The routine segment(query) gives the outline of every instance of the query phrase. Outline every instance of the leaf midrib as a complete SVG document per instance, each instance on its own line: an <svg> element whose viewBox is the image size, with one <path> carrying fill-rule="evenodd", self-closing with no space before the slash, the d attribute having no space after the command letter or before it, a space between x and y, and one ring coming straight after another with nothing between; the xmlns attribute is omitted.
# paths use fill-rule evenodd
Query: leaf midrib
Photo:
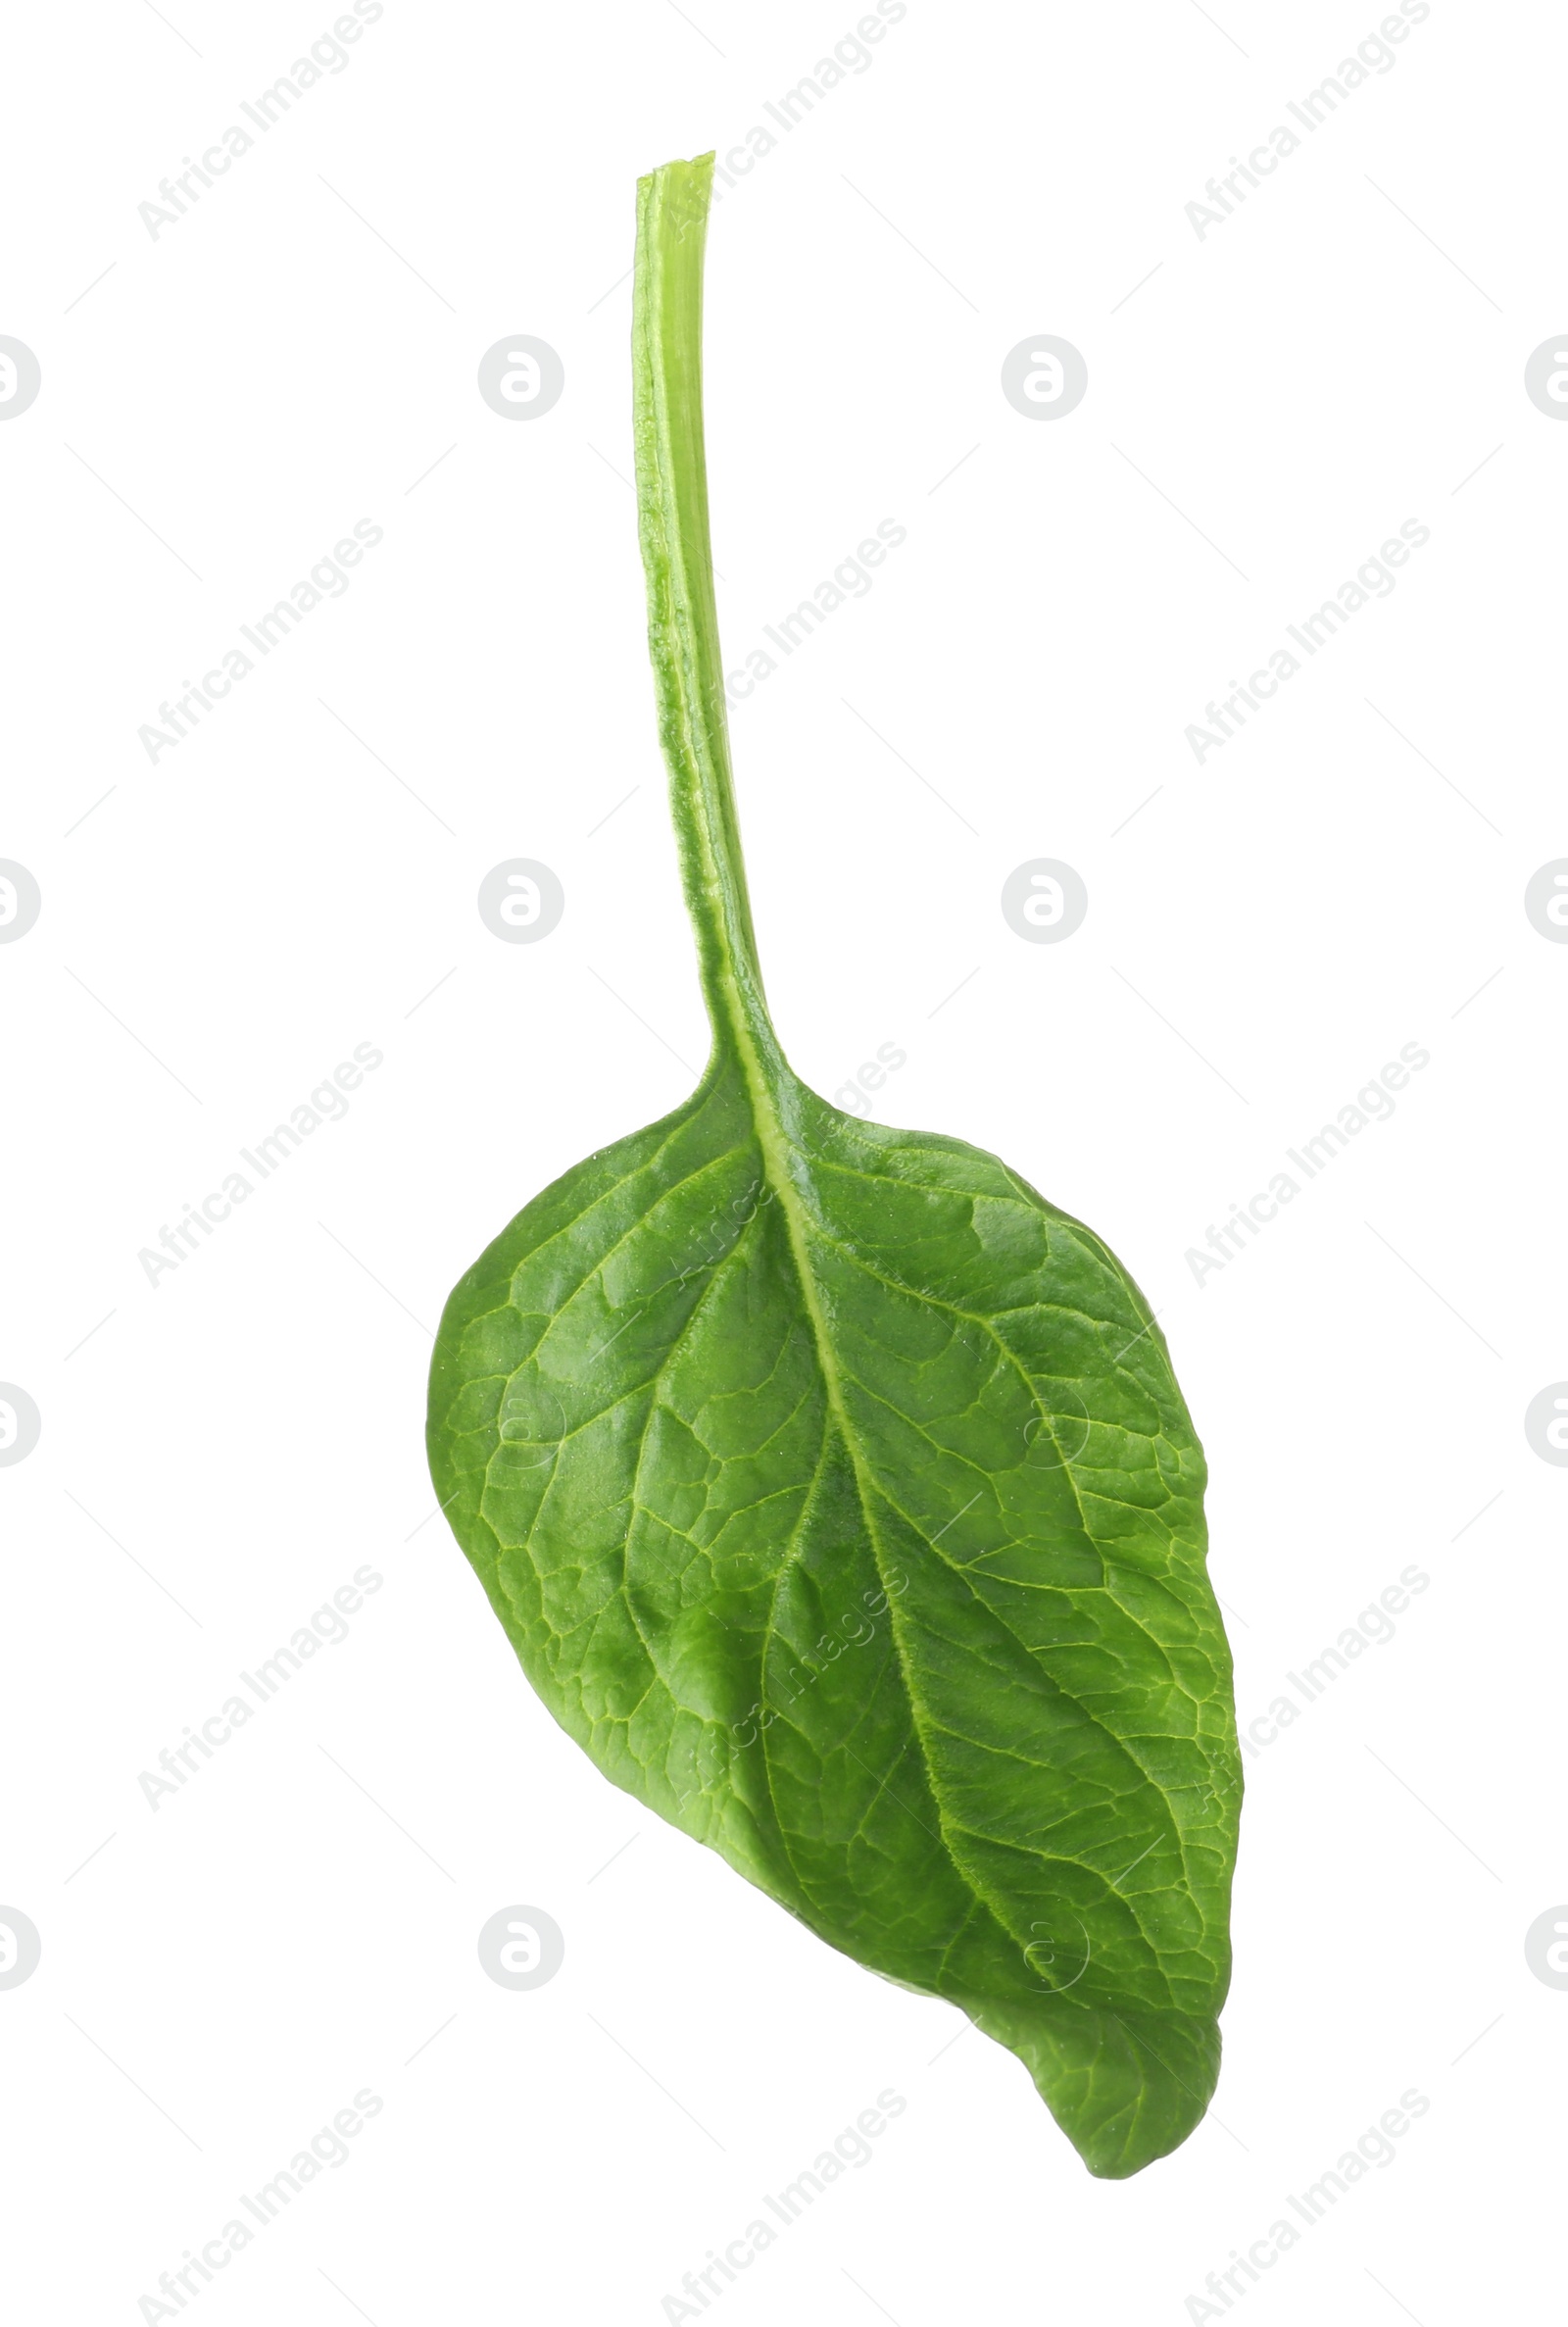
<svg viewBox="0 0 1568 2327"><path fill-rule="evenodd" d="M939 1788L935 1758L926 1733L912 1657L904 1636L889 1580L876 1514L876 1489L849 1414L837 1356L808 1255L807 1213L789 1166L789 1142L766 1071L738 993L731 985L734 1005L730 1027L745 1080L766 1178L780 1209L828 1407L852 1467L871 1553L890 1616L890 1629L928 1792L939 1822L943 1849L956 1876L1021 1951L1023 1943L1004 1911L952 1847L949 1813Z"/></svg>

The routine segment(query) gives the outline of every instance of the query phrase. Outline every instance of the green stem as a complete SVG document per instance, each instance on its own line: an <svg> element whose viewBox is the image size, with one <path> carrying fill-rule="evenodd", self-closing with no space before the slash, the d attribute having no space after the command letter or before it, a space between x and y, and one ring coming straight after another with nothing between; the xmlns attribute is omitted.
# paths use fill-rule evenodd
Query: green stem
<svg viewBox="0 0 1568 2327"><path fill-rule="evenodd" d="M702 297L704 253L713 162L712 154L667 165L640 180L633 311L634 426L640 535L648 589L650 648L685 896L695 934L703 988L717 1052L733 1057L742 1046L778 1056L762 989L734 796L711 561L702 406Z"/></svg>

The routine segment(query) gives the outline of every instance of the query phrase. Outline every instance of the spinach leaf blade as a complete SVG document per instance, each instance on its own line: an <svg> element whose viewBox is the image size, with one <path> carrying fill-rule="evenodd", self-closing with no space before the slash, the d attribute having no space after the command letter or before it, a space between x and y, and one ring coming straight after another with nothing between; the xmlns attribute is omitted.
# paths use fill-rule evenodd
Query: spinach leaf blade
<svg viewBox="0 0 1568 2327"><path fill-rule="evenodd" d="M437 1495L538 1695L612 1780L722 1856L830 1944L893 1980L951 2001L1020 2058L1093 2173L1125 2177L1175 2147L1201 2117L1216 2078L1241 1781L1224 1628L1206 1576L1202 1455L1149 1306L1105 1245L992 1157L952 1138L893 1130L838 1113L793 1075L763 1000L731 781L709 537L700 376L702 265L712 158L705 156L641 180L633 334L639 508L661 734L713 1048L698 1091L670 1115L585 1161L526 1206L457 1284L443 1314L431 1374L428 1443Z"/></svg>

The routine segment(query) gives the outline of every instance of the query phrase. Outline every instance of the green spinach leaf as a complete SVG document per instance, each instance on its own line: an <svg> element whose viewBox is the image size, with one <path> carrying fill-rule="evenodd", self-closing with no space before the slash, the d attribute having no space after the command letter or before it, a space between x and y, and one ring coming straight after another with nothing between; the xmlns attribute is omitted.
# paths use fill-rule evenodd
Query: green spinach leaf
<svg viewBox="0 0 1568 2327"><path fill-rule="evenodd" d="M437 1336L428 1444L437 1494L537 1693L609 1778L724 1857L826 1941L891 1980L951 2001L1019 2057L1094 2174L1124 2177L1176 2146L1200 2118L1217 2075L1240 1781L1226 1639L1205 1570L1202 1456L1149 1305L1105 1245L992 1157L952 1138L887 1129L825 1105L787 1065L764 1005L732 791L710 549L701 399L701 286L711 158L662 168L640 184L634 321L636 464L660 726L713 1049L698 1090L673 1114L585 1161L525 1207L455 1287Z"/></svg>

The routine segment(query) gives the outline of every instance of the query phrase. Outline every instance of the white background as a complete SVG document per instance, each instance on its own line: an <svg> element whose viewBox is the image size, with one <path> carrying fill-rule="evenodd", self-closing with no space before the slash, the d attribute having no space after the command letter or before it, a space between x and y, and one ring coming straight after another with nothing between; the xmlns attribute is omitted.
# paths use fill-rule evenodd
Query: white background
<svg viewBox="0 0 1568 2327"><path fill-rule="evenodd" d="M1559 1742L1567 1478L1526 1444L1524 1407L1568 1370L1560 1213L1565 950L1526 920L1526 879L1568 849L1561 760L1563 471L1568 436L1524 396L1525 359L1562 325L1561 15L1446 1L1242 209L1200 240L1183 209L1377 26L1378 5L1127 0L1115 10L909 4L906 18L716 209L709 265L709 436L722 619L733 663L888 517L908 540L734 716L739 792L770 997L797 1067L830 1094L885 1042L908 1052L878 1111L988 1146L1112 1241L1157 1307L1212 1466L1213 1577L1230 1610L1245 1722L1411 1563L1431 1578L1396 1627L1249 1762L1224 2072L1211 2116L1177 2154L1125 2185L1090 2181L1011 2055L841 1957L602 1779L537 1705L428 1491L421 1438L429 1333L450 1284L515 1209L566 1165L680 1101L705 1045L656 748L629 470L629 269L638 173L743 135L856 22L844 7L607 0L590 12L394 0L333 73L156 240L136 210L330 25L332 6L91 1L14 19L7 40L5 330L38 353L42 394L0 432L9 725L0 849L42 884L38 925L0 955L9 1122L0 1367L42 1411L37 1450L2 1471L7 1812L0 1898L39 1926L41 1966L0 1999L9 2313L37 2322L120 2321L365 2087L383 2111L188 2307L213 2322L645 2321L888 2087L906 2112L711 2310L739 2322L1169 2321L1412 2087L1430 2110L1234 2308L1280 2322L1522 2317L1561 2177L1564 1996L1530 1973L1524 1931L1566 1895ZM136 731L364 518L385 532L351 579L155 767ZM1183 730L1412 518L1431 542L1235 739L1197 764ZM385 1053L350 1105L156 1287L136 1256L364 1041ZM1241 1256L1199 1285L1184 1255L1409 1042L1431 1064ZM349 1628L156 1810L137 1780L366 1562L385 1579ZM519 855L556 868L567 910L546 943L499 944L474 910L484 871ZM1043 855L1079 868L1091 908L1069 943L1024 945L1000 916L1004 875ZM475 391L480 354L519 330L561 351L567 387L553 413L509 424ZM1090 393L1048 425L1003 400L1002 358L1043 330L1083 349ZM561 1923L565 1968L527 1995L483 1976L479 1925L520 1902Z"/></svg>

